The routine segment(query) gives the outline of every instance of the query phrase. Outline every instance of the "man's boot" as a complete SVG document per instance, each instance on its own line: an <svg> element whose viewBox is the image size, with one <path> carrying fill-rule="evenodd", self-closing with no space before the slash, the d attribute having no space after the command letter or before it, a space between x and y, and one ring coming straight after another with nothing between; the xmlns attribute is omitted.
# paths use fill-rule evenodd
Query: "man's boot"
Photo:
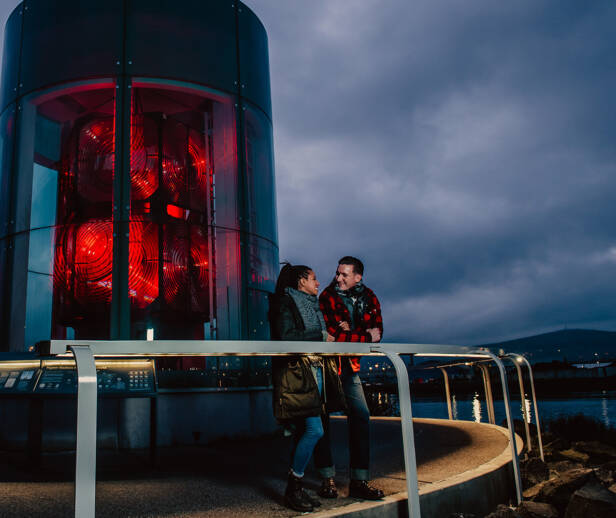
<svg viewBox="0 0 616 518"><path fill-rule="evenodd" d="M334 479L333 477L327 477L322 480L321 486L318 492L318 495L324 498L331 498L329 499L337 498L338 494Z"/></svg>
<svg viewBox="0 0 616 518"><path fill-rule="evenodd" d="M309 512L313 511L313 506L309 501L304 498L304 493L302 489L301 478L296 476L290 472L288 478L288 482L284 499L285 505L294 510L300 512Z"/></svg>
<svg viewBox="0 0 616 518"><path fill-rule="evenodd" d="M384 494L383 491L370 485L367 481L361 480L351 480L349 487L349 496L366 500L378 500L384 498Z"/></svg>

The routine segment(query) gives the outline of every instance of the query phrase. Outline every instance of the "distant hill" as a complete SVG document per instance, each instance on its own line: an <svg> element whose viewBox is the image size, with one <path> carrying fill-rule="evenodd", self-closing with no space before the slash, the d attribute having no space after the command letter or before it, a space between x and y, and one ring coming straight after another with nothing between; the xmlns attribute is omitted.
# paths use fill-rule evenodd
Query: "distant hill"
<svg viewBox="0 0 616 518"><path fill-rule="evenodd" d="M591 362L599 360L616 360L616 332L578 329L565 329L553 332L501 342L480 345L497 351L501 348L508 352L516 352L524 355L534 362L548 362L555 360L573 362Z"/></svg>

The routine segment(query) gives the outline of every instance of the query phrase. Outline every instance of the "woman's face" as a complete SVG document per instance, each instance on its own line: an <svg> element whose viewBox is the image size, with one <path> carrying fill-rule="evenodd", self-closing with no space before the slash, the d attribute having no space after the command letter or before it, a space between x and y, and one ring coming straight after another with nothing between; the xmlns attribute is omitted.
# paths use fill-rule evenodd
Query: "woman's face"
<svg viewBox="0 0 616 518"><path fill-rule="evenodd" d="M299 283L298 289L308 294L316 296L318 293L318 289L320 284L316 278L315 273L311 270L309 270L307 278L300 278Z"/></svg>

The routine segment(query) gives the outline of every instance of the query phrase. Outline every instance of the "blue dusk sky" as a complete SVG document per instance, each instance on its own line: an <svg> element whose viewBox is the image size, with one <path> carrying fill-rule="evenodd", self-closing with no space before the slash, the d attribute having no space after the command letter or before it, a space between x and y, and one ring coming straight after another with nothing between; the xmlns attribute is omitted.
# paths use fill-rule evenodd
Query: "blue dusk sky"
<svg viewBox="0 0 616 518"><path fill-rule="evenodd" d="M312 266L323 285L330 281L340 256L356 255L366 263L365 283L375 291L382 303L386 341L465 344L492 342L570 327L616 330L616 30L616 1L524 0L509 2L477 0L246 0L268 31L272 90L280 259ZM18 2L0 1L3 23Z"/></svg>

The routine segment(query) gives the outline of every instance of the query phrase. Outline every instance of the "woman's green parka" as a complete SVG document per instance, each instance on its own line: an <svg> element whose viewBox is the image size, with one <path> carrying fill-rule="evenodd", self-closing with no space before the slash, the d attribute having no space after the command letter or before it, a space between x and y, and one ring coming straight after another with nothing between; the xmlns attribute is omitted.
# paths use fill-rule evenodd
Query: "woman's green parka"
<svg viewBox="0 0 616 518"><path fill-rule="evenodd" d="M283 357L273 357L273 406L274 416L279 420L285 420L320 415L324 412L328 413L345 410L344 396L335 357L323 357L324 398L322 403L311 367L310 361L306 355L294 355ZM286 294L275 302L272 296L270 311L272 327L272 337L277 340L296 341L323 341L323 335L320 330L306 331L303 320L292 298Z"/></svg>

